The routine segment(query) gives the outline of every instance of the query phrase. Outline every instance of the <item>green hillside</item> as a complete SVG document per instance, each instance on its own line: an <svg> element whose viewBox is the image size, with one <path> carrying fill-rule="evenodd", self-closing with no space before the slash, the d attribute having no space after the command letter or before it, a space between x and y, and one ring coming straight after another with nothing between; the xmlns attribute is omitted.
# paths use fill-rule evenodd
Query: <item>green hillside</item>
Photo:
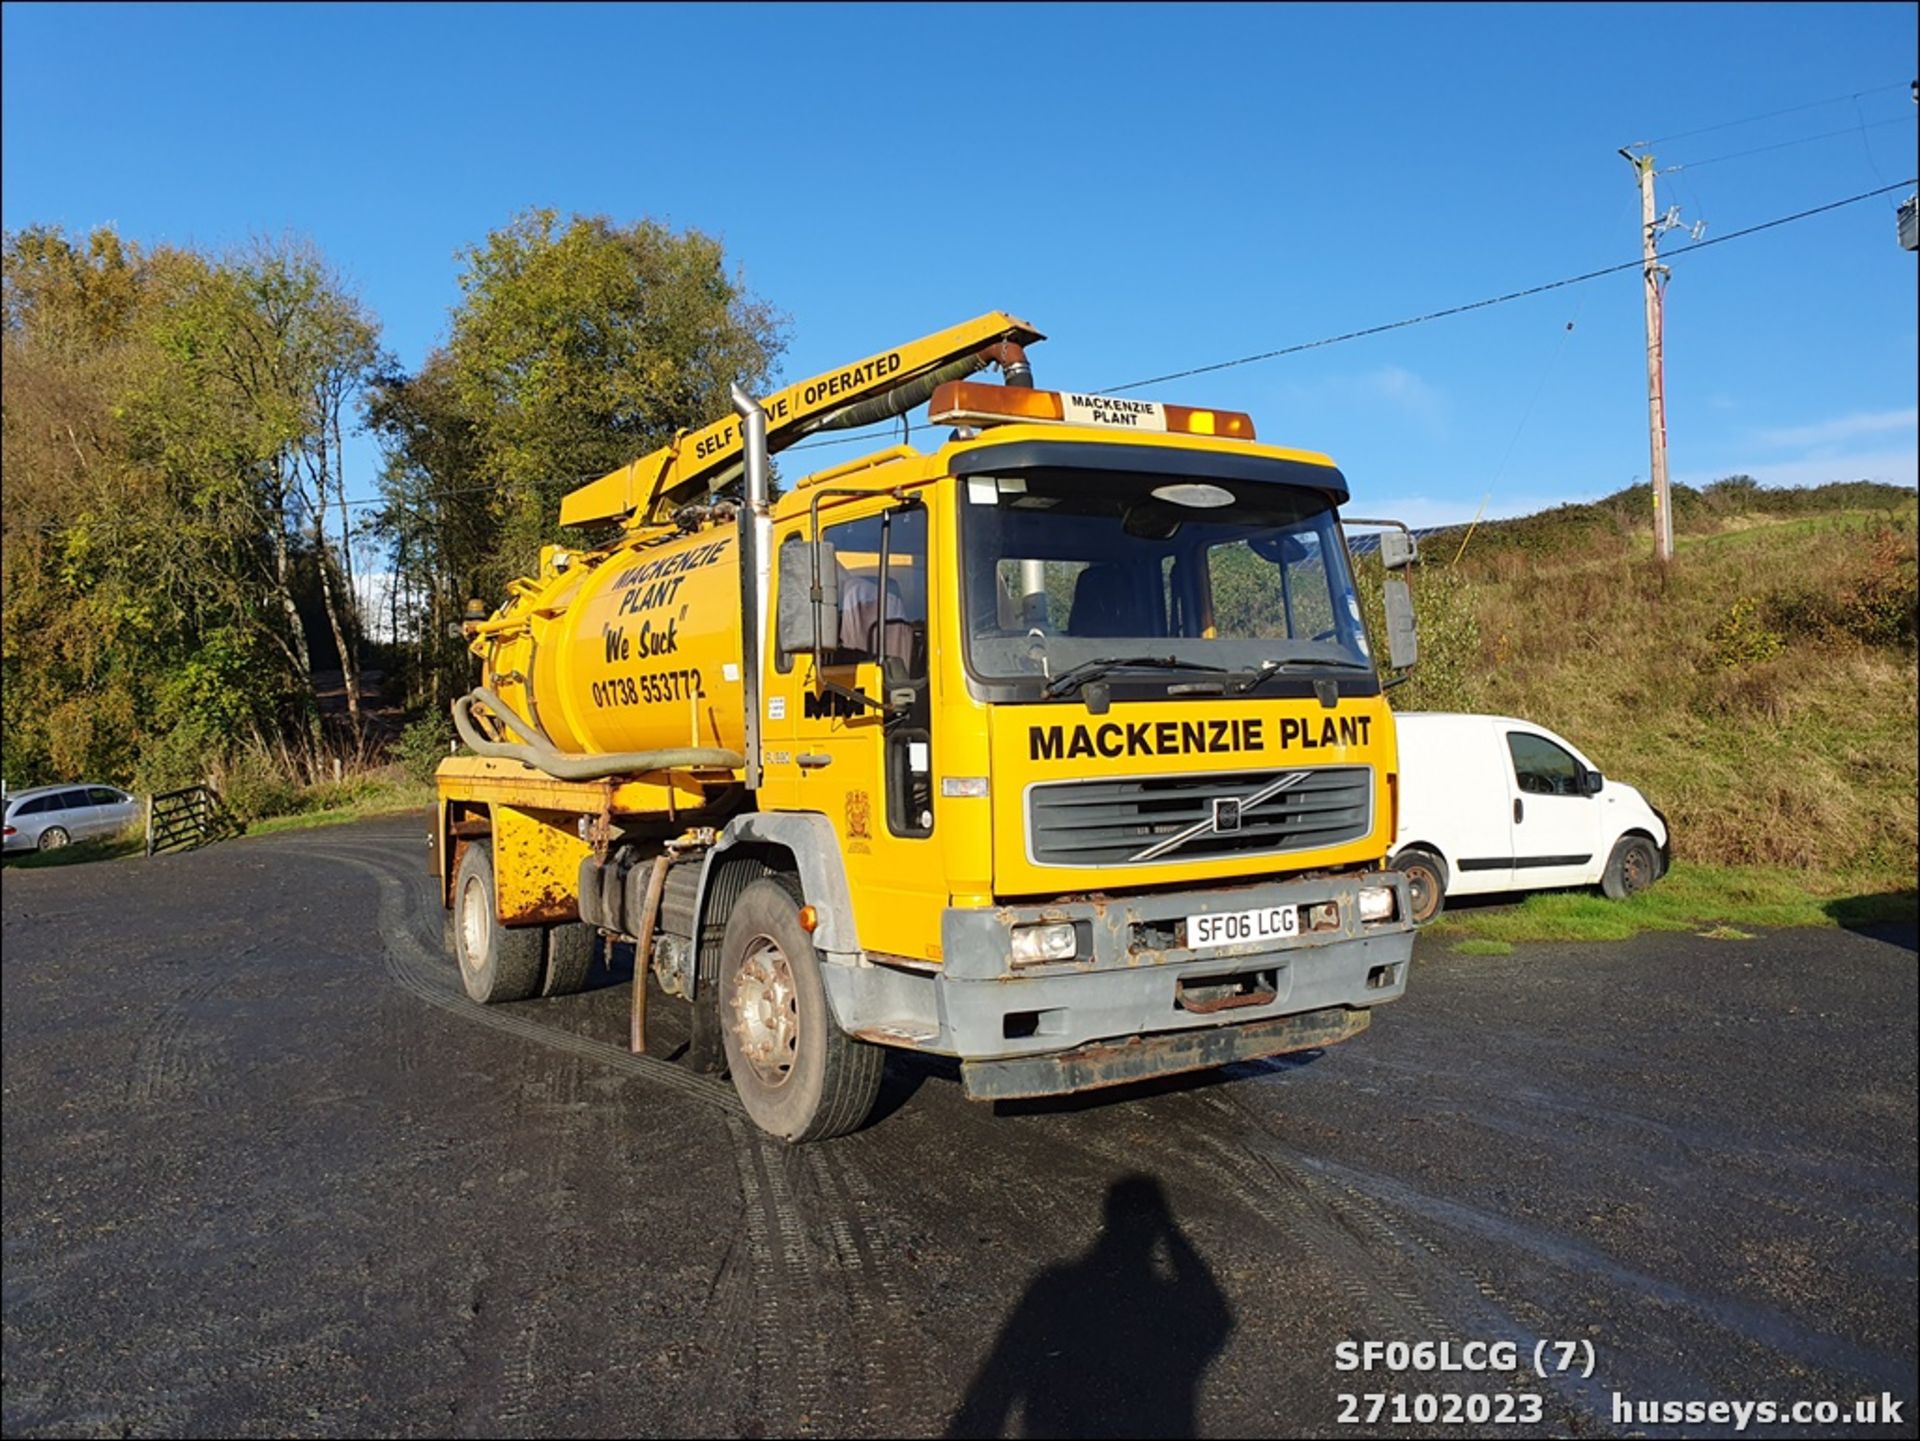
<svg viewBox="0 0 1920 1441"><path fill-rule="evenodd" d="M1740 478L1676 495L1677 555L1666 573L1653 558L1645 487L1598 502L1426 538L1415 584L1422 621L1422 665L1394 695L1395 708L1492 711L1523 716L1568 735L1608 773L1638 786L1672 818L1679 858L1698 864L1789 868L1810 895L1843 896L1912 888L1916 861L1916 503L1913 491L1864 483L1774 492Z"/></svg>

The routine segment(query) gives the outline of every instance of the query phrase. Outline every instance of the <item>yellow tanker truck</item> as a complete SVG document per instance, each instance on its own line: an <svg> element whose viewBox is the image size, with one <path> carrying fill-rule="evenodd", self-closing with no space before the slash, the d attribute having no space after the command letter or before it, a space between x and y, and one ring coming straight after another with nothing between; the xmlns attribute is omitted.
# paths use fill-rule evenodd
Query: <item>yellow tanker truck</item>
<svg viewBox="0 0 1920 1441"><path fill-rule="evenodd" d="M966 1094L984 1099L1056 1094L1319 1046L1350 1038L1405 987L1413 939L1405 881L1382 865L1394 833L1398 783L1393 721L1357 602L1339 509L1348 485L1326 456L1259 444L1246 414L1034 388L1024 348L1043 337L1020 320L995 313L754 401L736 388L732 415L569 494L560 520L610 537L590 548L549 547L496 612L467 626L483 679L454 709L468 751L440 765L433 847L455 958L470 997L490 1004L579 989L601 936L634 946L633 1048L646 1048L647 981L693 1006L688 1065L731 1074L747 1112L765 1130L797 1142L848 1132L868 1114L888 1047L957 1057ZM769 454L807 435L896 417L924 403L949 438L929 451L901 444L799 478L770 500ZM1402 528L1383 532L1392 667L1414 660ZM994 365L1003 385L967 379Z"/></svg>

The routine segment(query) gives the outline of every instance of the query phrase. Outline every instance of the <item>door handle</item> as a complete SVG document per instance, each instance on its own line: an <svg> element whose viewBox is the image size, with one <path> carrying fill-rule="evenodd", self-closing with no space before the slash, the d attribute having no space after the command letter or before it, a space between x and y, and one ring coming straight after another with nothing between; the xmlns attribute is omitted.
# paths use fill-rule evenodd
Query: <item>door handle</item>
<svg viewBox="0 0 1920 1441"><path fill-rule="evenodd" d="M800 767L808 769L818 769L826 767L832 763L833 757L830 753L802 753L796 757L796 762Z"/></svg>
<svg viewBox="0 0 1920 1441"><path fill-rule="evenodd" d="M1515 798L1513 802L1513 820L1517 824L1523 821L1524 815L1524 807L1521 798Z"/></svg>

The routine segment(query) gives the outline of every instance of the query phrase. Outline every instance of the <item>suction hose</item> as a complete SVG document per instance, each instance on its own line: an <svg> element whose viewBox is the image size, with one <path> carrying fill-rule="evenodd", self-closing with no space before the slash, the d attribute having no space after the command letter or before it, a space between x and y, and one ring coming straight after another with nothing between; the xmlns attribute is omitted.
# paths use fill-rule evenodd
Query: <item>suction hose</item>
<svg viewBox="0 0 1920 1441"><path fill-rule="evenodd" d="M477 755L520 761L558 779L577 781L596 780L623 774L639 774L676 769L743 769L746 759L737 752L720 748L689 747L598 755L576 755L559 751L541 728L515 715L491 689L481 686L454 701L451 713L461 741ZM470 710L476 701L486 706L506 728L528 737L525 742L487 740L474 721Z"/></svg>
<svg viewBox="0 0 1920 1441"><path fill-rule="evenodd" d="M885 421L925 403L939 386L947 381L961 379L983 368L987 361L984 352L962 358L875 396L849 404L797 427L796 435L803 436L821 431L853 428Z"/></svg>

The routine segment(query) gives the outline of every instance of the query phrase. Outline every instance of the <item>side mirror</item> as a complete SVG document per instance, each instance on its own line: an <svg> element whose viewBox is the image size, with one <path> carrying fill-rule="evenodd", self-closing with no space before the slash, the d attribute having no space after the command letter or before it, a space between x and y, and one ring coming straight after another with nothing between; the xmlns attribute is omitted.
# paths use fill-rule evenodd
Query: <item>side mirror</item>
<svg viewBox="0 0 1920 1441"><path fill-rule="evenodd" d="M1389 571L1404 569L1415 563L1419 558L1417 541L1410 531L1388 529L1380 534L1380 554L1383 567Z"/></svg>
<svg viewBox="0 0 1920 1441"><path fill-rule="evenodd" d="M1386 620L1388 661L1393 668L1404 671L1413 667L1418 659L1417 624L1409 585L1403 578L1389 577L1383 583L1383 600Z"/></svg>
<svg viewBox="0 0 1920 1441"><path fill-rule="evenodd" d="M817 647L831 649L837 641L839 621L839 568L833 543L817 538L810 543L795 536L781 545L778 552L776 644L783 654L813 653ZM819 589L817 597L814 592L816 563Z"/></svg>
<svg viewBox="0 0 1920 1441"><path fill-rule="evenodd" d="M1587 769L1582 772L1581 782L1582 792L1590 796L1597 795L1602 791L1604 784L1603 773L1596 769Z"/></svg>

